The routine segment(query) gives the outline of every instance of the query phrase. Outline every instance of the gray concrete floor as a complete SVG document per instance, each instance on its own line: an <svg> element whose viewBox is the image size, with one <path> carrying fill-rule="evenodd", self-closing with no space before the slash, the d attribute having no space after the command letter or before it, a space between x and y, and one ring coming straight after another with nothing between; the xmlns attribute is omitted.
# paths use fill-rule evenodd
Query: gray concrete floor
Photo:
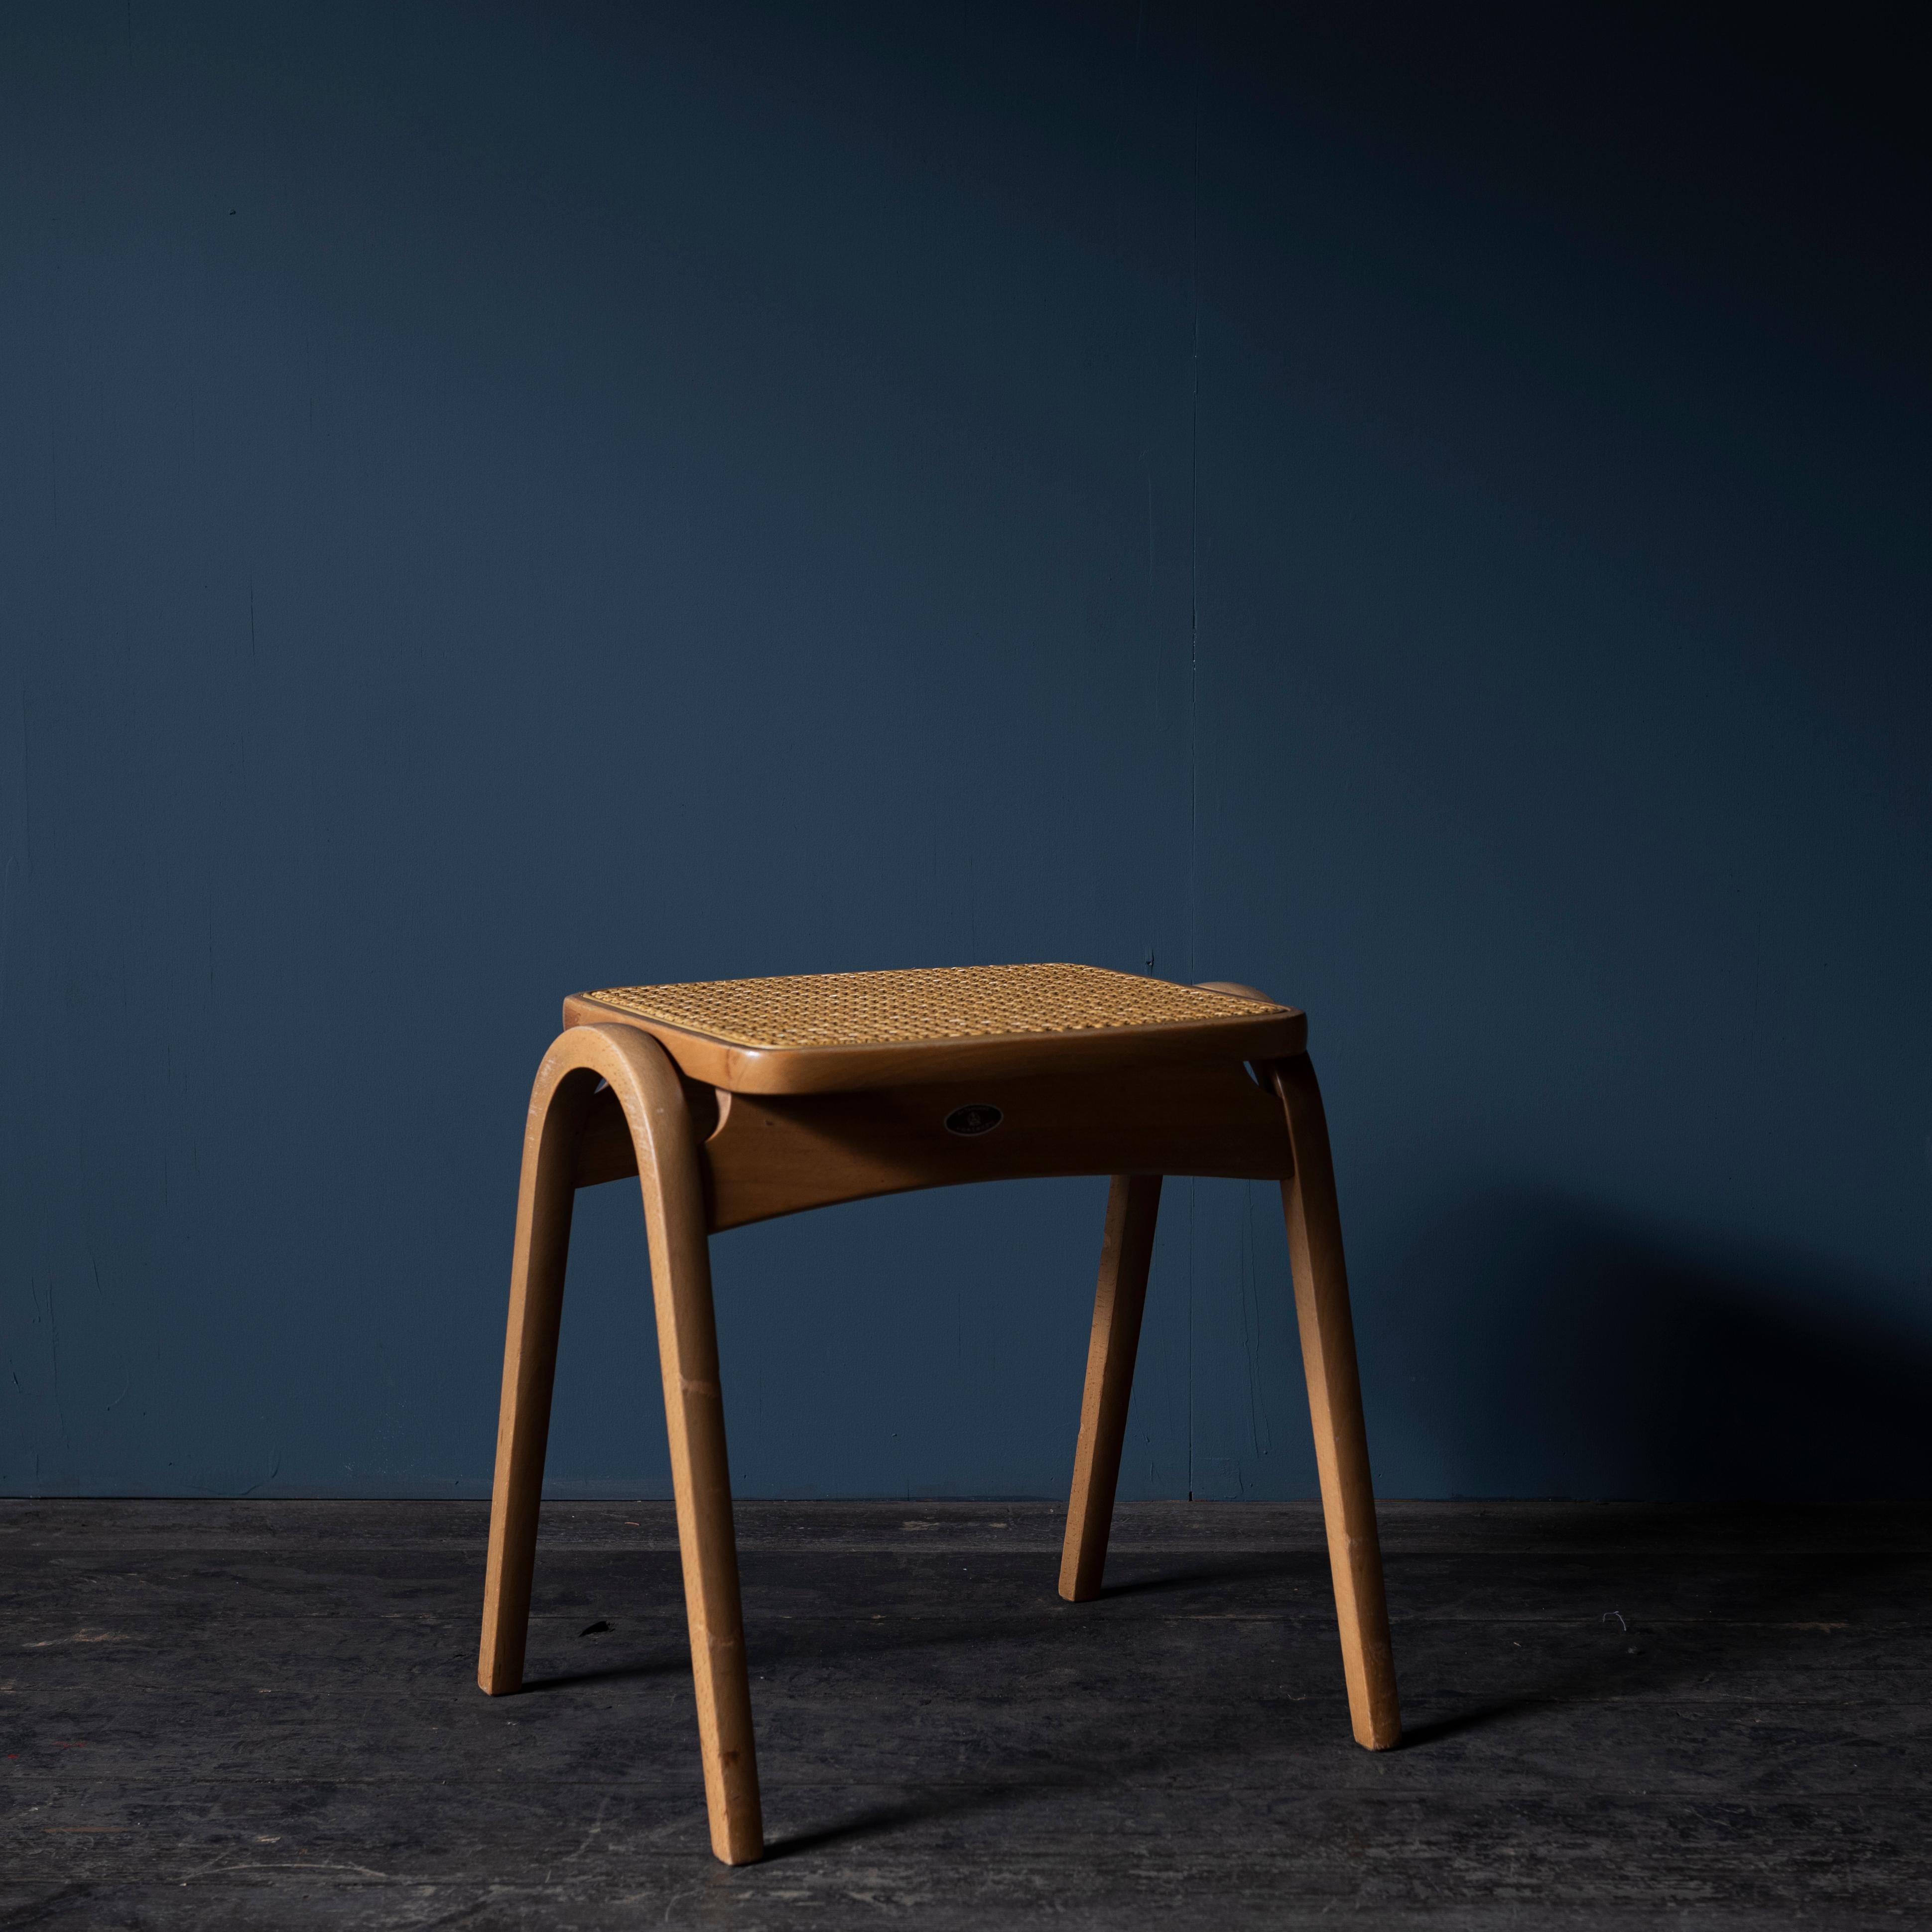
<svg viewBox="0 0 1932 1932"><path fill-rule="evenodd" d="M771 1857L729 1871L707 1853L674 1534L666 1504L557 1504L548 1509L526 1693L492 1702L472 1682L485 1511L470 1504L0 1502L1 1926L98 1928L1133 1927L1892 1927L1931 1925L1932 1508L1389 1504L1382 1514L1408 1742L1372 1756L1350 1742L1318 1514L1310 1505L1136 1505L1122 1509L1103 1600L1075 1608L1054 1594L1060 1512L1049 1505L909 1502L741 1505L742 1565Z"/></svg>

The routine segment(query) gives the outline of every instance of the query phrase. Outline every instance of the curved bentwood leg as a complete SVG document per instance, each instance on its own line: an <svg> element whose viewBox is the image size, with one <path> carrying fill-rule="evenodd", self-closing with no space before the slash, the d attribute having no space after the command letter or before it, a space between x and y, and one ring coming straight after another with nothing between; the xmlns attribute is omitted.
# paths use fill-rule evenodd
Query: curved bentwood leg
<svg viewBox="0 0 1932 1932"><path fill-rule="evenodd" d="M1311 1063L1305 1054L1263 1068L1284 1103L1292 1146L1294 1173L1282 1186L1298 1318L1354 1736L1366 1748L1386 1749L1400 1742L1401 1726L1332 1160L1319 1090Z"/></svg>
<svg viewBox="0 0 1932 1932"><path fill-rule="evenodd" d="M1072 1484L1066 1526L1058 1592L1068 1602L1088 1601L1099 1595L1108 1546L1163 1178L1158 1174L1114 1175L1108 1197Z"/></svg>
<svg viewBox="0 0 1932 1932"><path fill-rule="evenodd" d="M480 1683L494 1695L520 1688L568 1230L577 1129L599 1076L622 1104L635 1147L647 1232L711 1839L717 1857L734 1865L759 1859L763 1840L700 1172L696 1139L677 1073L662 1049L642 1030L618 1024L571 1028L554 1045L538 1072L526 1131L486 1592Z"/></svg>

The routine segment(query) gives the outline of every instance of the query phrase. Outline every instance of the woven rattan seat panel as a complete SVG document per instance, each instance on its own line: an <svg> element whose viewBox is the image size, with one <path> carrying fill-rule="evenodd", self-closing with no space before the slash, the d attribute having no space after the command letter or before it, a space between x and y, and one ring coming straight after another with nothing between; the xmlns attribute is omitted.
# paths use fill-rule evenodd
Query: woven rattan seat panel
<svg viewBox="0 0 1932 1932"><path fill-rule="evenodd" d="M587 997L643 1018L758 1051L904 1045L1000 1036L1081 1033L1280 1014L1274 1004L1078 964L1038 964L871 971L606 988Z"/></svg>

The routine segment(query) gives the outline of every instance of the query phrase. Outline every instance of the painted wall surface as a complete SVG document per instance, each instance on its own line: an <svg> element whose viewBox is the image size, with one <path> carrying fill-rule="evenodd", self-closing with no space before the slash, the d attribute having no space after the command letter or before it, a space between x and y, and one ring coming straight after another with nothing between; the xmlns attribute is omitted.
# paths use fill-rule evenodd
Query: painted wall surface
<svg viewBox="0 0 1932 1932"><path fill-rule="evenodd" d="M526 1084L566 991L614 982L1030 958L1252 981L1307 1007L1334 1126L1379 1487L1388 1494L1922 1495L1932 1358L1932 717L1922 114L1876 19L1738 46L1694 17L1550 9L321 4L28 0L0 14L0 1488L49 1493L474 1495L488 1489L516 1163ZM1105 1183L1035 1184L868 1204L729 1234L715 1249L735 1472L747 1494L1054 1494L1066 1481ZM1206 1181L1169 1189L1130 1435L1130 1492L1280 1497L1313 1490L1278 1209L1269 1190ZM634 1190L583 1198L550 1470L558 1493L662 1494L668 1484Z"/></svg>

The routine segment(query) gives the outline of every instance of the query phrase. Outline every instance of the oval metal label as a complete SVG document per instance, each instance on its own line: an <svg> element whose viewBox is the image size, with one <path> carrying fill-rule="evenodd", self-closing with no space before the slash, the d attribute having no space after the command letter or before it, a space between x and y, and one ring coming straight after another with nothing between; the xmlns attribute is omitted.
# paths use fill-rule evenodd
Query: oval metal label
<svg viewBox="0 0 1932 1932"><path fill-rule="evenodd" d="M947 1131L956 1135L969 1137L982 1135L999 1126L1004 1118L1001 1108L988 1103L974 1103L958 1107L946 1116L944 1124Z"/></svg>

